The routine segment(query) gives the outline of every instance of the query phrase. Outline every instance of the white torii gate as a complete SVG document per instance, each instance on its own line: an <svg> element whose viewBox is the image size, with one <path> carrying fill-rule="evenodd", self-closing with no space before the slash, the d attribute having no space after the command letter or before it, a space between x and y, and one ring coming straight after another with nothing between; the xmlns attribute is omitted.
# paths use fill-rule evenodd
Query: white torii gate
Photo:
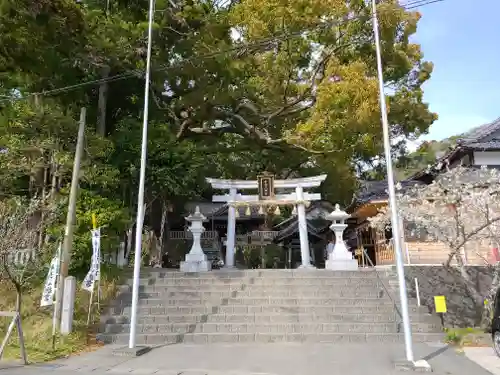
<svg viewBox="0 0 500 375"><path fill-rule="evenodd" d="M301 253L301 264L300 268L311 268L309 247L305 207L305 202L317 200L321 200L321 194L304 192L304 189L309 188L318 187L326 179L327 175L321 175L312 177L282 180L274 180L274 189L293 189L296 191L286 194L276 194L272 201L262 201L262 205L271 204L286 204L297 205L298 222ZM234 267L235 263L234 259L235 245L236 210L235 203L240 203L258 204L259 200L259 195L243 195L238 193L238 190L258 190L258 180L228 180L222 179L206 178L206 181L215 189L229 190L229 193L224 195L213 195L213 202L224 202L228 204L228 214L227 235L225 267L230 268Z"/></svg>

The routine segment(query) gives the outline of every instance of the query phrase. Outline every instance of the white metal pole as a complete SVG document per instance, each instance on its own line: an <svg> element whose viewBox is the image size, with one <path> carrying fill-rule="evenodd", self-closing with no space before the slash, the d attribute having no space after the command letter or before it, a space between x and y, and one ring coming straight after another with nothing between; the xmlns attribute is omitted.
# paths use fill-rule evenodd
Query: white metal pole
<svg viewBox="0 0 500 375"><path fill-rule="evenodd" d="M149 99L149 90L151 63L152 30L154 11L154 0L150 0L149 5L148 41L145 80L144 109L143 117L142 138L140 173L137 209L135 243L134 269L132 299L130 327L129 348L132 349L136 346L136 329L140 271L142 247L142 233L145 209L144 204L145 179L147 150L148 121Z"/></svg>
<svg viewBox="0 0 500 375"><path fill-rule="evenodd" d="M420 308L421 304L421 302L419 288L418 278L416 278L414 279L415 283L415 287L417 300L417 304Z"/></svg>
<svg viewBox="0 0 500 375"><path fill-rule="evenodd" d="M401 239L396 198L394 179L392 165L390 137L385 98L382 64L378 23L376 9L376 1L372 0L372 11L373 29L375 41L380 100L384 147L386 162L389 199L391 214L391 221L394 243L399 286L401 309L402 314L406 352L406 357L408 361L413 362L414 358L412 343L412 335L408 307L408 302L404 270L404 263L401 245Z"/></svg>

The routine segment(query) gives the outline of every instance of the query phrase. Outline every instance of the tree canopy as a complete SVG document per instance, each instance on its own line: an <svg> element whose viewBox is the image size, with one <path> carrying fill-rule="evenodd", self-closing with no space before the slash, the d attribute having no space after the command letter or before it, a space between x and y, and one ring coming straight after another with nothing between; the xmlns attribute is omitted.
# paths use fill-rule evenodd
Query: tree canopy
<svg viewBox="0 0 500 375"><path fill-rule="evenodd" d="M370 7L364 1L316 0L301 1L275 0L206 1L194 0L169 1L157 0L154 17L147 182L147 201L173 202L207 194L204 177L251 178L266 169L281 177L306 176L326 171L330 177L323 189L327 199L348 203L356 184L356 167L382 154L382 138ZM124 218L134 211L137 191L144 90L148 0L58 0L28 1L0 0L0 153L1 192L7 195L62 195L70 176L72 155L75 147L78 112L83 105L88 109L88 127L83 168L82 197L96 201L81 203L82 207L100 204L122 210ZM396 0L380 1L378 7L391 136L398 139L413 139L426 131L436 118L423 101L422 84L429 80L433 64L425 61L419 45L409 40L416 30L420 14L402 7Z"/></svg>

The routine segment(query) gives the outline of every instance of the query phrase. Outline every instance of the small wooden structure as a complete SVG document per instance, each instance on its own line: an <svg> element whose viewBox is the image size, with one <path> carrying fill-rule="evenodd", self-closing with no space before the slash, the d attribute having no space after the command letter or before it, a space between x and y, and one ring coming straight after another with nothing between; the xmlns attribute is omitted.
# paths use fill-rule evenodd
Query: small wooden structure
<svg viewBox="0 0 500 375"><path fill-rule="evenodd" d="M23 334L20 314L17 312L12 312L0 311L0 317L8 317L12 318L11 322L8 328L4 338L0 347L0 360L1 360L4 350L15 326L17 327L19 343L21 355L21 358L24 364L28 364Z"/></svg>
<svg viewBox="0 0 500 375"><path fill-rule="evenodd" d="M360 249L365 249L367 255L375 266L388 265L395 264L395 256L392 244L392 233L390 230L386 231L377 230L369 225L368 219L378 214L379 210L388 204L387 183L384 179L383 181L369 181L364 183L352 203L347 210L352 216L350 227L356 234L358 250L358 260L360 260L362 265L366 265L366 260L363 260L363 253ZM418 180L406 180L400 182L402 190L424 183Z"/></svg>

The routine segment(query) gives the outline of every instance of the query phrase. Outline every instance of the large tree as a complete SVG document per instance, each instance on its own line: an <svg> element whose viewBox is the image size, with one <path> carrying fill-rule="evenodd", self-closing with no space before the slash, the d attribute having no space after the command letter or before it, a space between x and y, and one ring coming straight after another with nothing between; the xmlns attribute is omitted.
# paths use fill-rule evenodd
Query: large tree
<svg viewBox="0 0 500 375"><path fill-rule="evenodd" d="M158 37L163 70L156 73L157 101L177 130L177 136L237 134L243 139L266 148L288 145L319 153L333 152L348 159L373 157L381 152L380 116L370 8L362 1L277 1L245 0L223 8L213 4L189 2L182 3L174 10L169 10L159 22ZM431 76L432 64L424 61L419 46L408 40L415 31L419 13L406 11L395 1L386 1L379 4L385 80L392 93L388 98L392 137L417 135L425 131L436 117L422 101L421 85Z"/></svg>
<svg viewBox="0 0 500 375"><path fill-rule="evenodd" d="M283 178L327 172L331 176L324 189L332 200L346 202L355 186L356 165L365 163L381 154L382 146L375 58L370 10L364 1L319 0L297 1L269 0L213 1L185 0L177 1L157 0L154 19L147 196L149 202L159 196L165 201L204 193L203 176L218 175L233 178L253 177L265 169ZM88 128L95 127L98 134L89 138L85 155L83 186L93 194L118 201L132 211L137 185L140 135L143 107L148 0L75 1L71 0L18 1L0 0L0 67L2 72L0 106L2 112L1 147L10 149L0 162L8 168L2 189L11 193L35 186L38 194L56 177L57 186L64 186L68 181L76 130L75 120L82 105L88 108ZM405 10L394 0L386 0L378 4L390 125L393 138L412 138L426 131L436 117L422 100L422 85L430 76L432 64L424 61L419 46L408 40L416 30L419 14Z"/></svg>

